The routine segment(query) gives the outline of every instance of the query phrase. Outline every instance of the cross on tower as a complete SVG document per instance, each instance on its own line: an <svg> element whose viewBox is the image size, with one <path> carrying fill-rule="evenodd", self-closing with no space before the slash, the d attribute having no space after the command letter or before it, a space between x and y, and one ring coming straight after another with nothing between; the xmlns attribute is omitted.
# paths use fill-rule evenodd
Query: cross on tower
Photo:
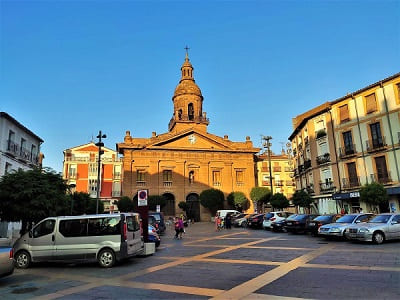
<svg viewBox="0 0 400 300"><path fill-rule="evenodd" d="M188 55L188 50L190 49L186 44L186 47L184 48L186 51L186 55Z"/></svg>

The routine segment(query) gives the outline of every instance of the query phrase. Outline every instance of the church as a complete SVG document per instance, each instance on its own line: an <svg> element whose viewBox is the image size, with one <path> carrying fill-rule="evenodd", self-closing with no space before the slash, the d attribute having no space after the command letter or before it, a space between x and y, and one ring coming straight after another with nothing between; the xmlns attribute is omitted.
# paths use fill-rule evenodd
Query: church
<svg viewBox="0 0 400 300"><path fill-rule="evenodd" d="M250 210L254 210L249 196L251 189L256 186L255 161L255 155L259 152L260 148L255 148L249 136L242 142L230 141L228 135L221 137L208 132L209 119L203 109L203 94L194 79L193 68L186 51L185 59L181 68L181 78L172 98L173 106L173 114L168 126L168 132L160 134L153 132L151 137L147 138L136 137L127 130L123 142L117 144L117 150L123 157L123 178L122 195L134 198L139 190L147 189L149 195L157 195L164 196L167 200L167 205L161 209L167 217L181 214L181 210L177 205L184 200L188 206L187 214L196 221L209 221L211 215L209 210L200 204L199 195L204 190L213 188L221 190L225 196L232 192L243 192L250 201ZM225 208L227 204L225 199Z"/></svg>

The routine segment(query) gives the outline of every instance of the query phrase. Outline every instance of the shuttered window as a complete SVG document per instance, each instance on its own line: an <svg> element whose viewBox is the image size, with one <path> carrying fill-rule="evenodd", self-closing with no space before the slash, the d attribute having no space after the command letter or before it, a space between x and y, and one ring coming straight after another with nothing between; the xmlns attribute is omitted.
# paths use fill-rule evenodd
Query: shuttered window
<svg viewBox="0 0 400 300"><path fill-rule="evenodd" d="M349 120L349 114L348 105L346 104L344 105L339 107L340 120L341 122L345 122Z"/></svg>
<svg viewBox="0 0 400 300"><path fill-rule="evenodd" d="M366 101L366 111L367 113L371 113L377 111L377 106L375 93L370 95L369 95L365 97Z"/></svg>

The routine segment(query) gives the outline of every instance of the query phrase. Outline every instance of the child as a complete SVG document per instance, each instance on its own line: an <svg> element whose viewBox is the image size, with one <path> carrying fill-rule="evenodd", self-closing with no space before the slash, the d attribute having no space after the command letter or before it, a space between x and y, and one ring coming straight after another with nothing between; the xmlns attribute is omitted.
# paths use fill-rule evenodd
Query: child
<svg viewBox="0 0 400 300"><path fill-rule="evenodd" d="M176 217L174 225L175 229L175 234L174 238L177 239L180 232L180 228L179 219L177 218Z"/></svg>

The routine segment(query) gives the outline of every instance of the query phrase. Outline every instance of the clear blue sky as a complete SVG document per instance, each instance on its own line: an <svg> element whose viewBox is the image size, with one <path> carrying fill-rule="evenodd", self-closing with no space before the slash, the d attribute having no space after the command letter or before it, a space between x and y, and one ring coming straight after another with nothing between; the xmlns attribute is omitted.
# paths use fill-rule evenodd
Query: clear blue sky
<svg viewBox="0 0 400 300"><path fill-rule="evenodd" d="M1 21L0 110L8 113L43 139L42 151L45 155L44 165L62 171L63 150L86 143L101 130L106 133L105 146L114 149L116 143L123 141L126 129L135 137L150 137L152 132L165 133L173 112L172 97L180 78L180 68L184 60L184 46L188 45L195 78L204 96L203 109L210 119L209 132L222 136L227 133L232 141L244 141L249 134L255 146L260 146L260 134L272 135L273 151L278 152L292 131L292 118L326 101L335 99L400 71L400 1L133 1L9 1L1 0Z"/></svg>

